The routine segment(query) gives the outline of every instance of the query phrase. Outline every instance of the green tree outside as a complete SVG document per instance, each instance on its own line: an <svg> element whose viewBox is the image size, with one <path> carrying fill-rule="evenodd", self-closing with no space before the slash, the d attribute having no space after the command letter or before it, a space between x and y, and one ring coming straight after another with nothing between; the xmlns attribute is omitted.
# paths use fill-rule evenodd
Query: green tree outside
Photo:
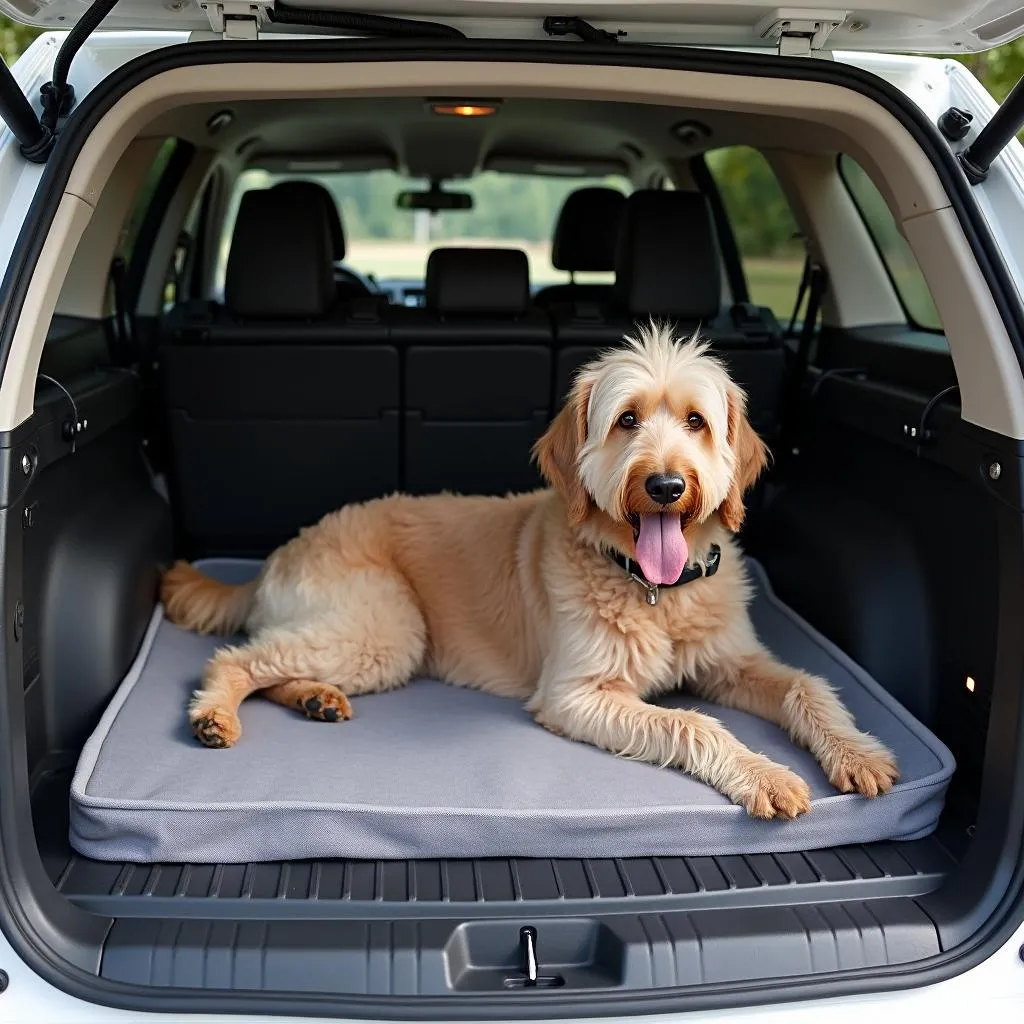
<svg viewBox="0 0 1024 1024"><path fill-rule="evenodd" d="M38 34L39 30L16 23L5 17L0 16L0 54L8 65L12 64Z"/></svg>

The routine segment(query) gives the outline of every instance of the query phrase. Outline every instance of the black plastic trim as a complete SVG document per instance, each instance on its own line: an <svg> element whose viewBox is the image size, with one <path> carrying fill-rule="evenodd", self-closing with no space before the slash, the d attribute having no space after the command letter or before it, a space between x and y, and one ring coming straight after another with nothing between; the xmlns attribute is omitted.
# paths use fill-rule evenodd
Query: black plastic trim
<svg viewBox="0 0 1024 1024"><path fill-rule="evenodd" d="M570 989L592 1000L631 991L683 990L700 985L800 974L810 961L820 970L858 969L884 962L903 963L940 949L934 925L914 901L884 900L704 911L579 917L508 919L465 921L457 917L419 922L383 920L234 922L194 920L182 924L143 919L118 919L107 942L101 970L103 977L179 987L202 986L245 992L246 997L265 990L326 993L449 1003L492 998L545 1012L553 997ZM737 957L734 936L746 931L761 946L754 957ZM531 950L524 949L524 933L529 935ZM526 984L531 969L535 985Z"/></svg>
<svg viewBox="0 0 1024 1024"><path fill-rule="evenodd" d="M1010 732L1002 737L1015 757L1008 763L1006 747L990 751L991 773L1003 772L1000 796L1015 798L1014 807L1000 806L1004 821L1012 811L1002 846L1014 867L991 881L986 901L964 919L974 932L957 946L914 963L846 972L808 979L771 979L662 990L643 994L603 992L596 998L563 990L544 992L543 1002L507 994L459 999L384 999L267 993L249 999L227 992L156 989L99 981L84 968L90 942L105 931L104 921L73 914L38 892L38 871L15 844L18 815L8 799L0 800L0 882L3 932L31 969L72 996L132 1009L198 1012L301 1013L439 1019L493 1015L500 1017L579 1016L679 1011L900 989L937 982L983 961L1011 934L1019 920L1024 864L1020 857L1021 765L1019 693L1003 723ZM989 230L980 217L961 169L924 114L890 85L867 73L831 62L619 44L613 47L527 42L347 42L201 43L165 48L138 58L109 75L85 100L69 120L48 163L0 290L0 371L5 370L14 329L34 267L77 154L95 124L119 97L161 71L213 62L338 62L424 60L465 61L515 60L587 65L666 68L839 84L869 98L891 113L930 157L937 170L1007 328L1019 362L1024 352L1019 304L1008 273ZM1014 568L1024 547L1020 516L1004 509L1003 598L1000 608L1000 661L1005 688L1017 687L1024 639L1017 627L1024 610L1023 580ZM4 611L17 593L20 556L10 554L11 523L0 513ZM0 710L2 734L11 741L2 763L3 792L9 792L20 753L17 725ZM52 953L65 929L82 952L74 965ZM17 673L9 636L5 636L7 671ZM991 435L992 450L1001 451L1007 439ZM992 863L992 849L983 860Z"/></svg>

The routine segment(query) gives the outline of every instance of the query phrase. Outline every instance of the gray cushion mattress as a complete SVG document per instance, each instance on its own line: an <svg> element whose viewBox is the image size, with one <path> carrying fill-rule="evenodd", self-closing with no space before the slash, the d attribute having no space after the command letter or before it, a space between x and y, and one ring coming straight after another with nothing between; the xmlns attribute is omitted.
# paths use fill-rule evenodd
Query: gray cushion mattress
<svg viewBox="0 0 1024 1024"><path fill-rule="evenodd" d="M835 792L809 754L794 747L780 729L751 716L677 695L666 704L701 708L719 717L743 742L798 771L813 789L812 810L794 821L759 822L710 788L677 771L641 764L556 737L533 723L518 702L422 679L396 692L354 698L355 718L340 724L315 722L257 697L246 701L241 710L244 734L238 746L225 750L205 749L190 735L185 705L218 641L182 632L156 613L135 662L82 752L71 790L71 845L95 859L144 862L243 862L307 858L612 857L783 852L889 839L918 839L935 828L954 763L949 751L853 662L776 598L758 564L749 564L757 589L751 612L759 636L780 658L831 679L863 728L872 732L897 753L903 777L889 794L874 800ZM228 581L252 577L255 562L218 560L202 563L205 570Z"/></svg>

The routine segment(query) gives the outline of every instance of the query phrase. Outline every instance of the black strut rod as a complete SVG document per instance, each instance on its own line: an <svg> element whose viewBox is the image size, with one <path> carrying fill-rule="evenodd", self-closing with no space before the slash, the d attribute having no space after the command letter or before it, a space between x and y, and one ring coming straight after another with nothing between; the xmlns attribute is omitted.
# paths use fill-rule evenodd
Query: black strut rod
<svg viewBox="0 0 1024 1024"><path fill-rule="evenodd" d="M268 19L273 23L325 28L351 32L356 35L401 38L465 38L463 33L454 27L438 23L412 19L325 9L310 9L277 4L267 10Z"/></svg>
<svg viewBox="0 0 1024 1024"><path fill-rule="evenodd" d="M5 61L0 56L0 116L8 126L19 143L22 153L35 162L44 162L47 148L48 132L41 124L30 103L22 91ZM41 154L38 159L31 154Z"/></svg>
<svg viewBox="0 0 1024 1024"><path fill-rule="evenodd" d="M74 100L73 88L68 84L70 68L75 55L88 38L115 6L118 0L95 0L72 28L63 42L54 61L52 81L41 88L43 111L41 121L45 127L54 133L59 118L69 110Z"/></svg>
<svg viewBox="0 0 1024 1024"><path fill-rule="evenodd" d="M971 184L978 184L985 180L993 161L1024 125L1024 78L1023 76L976 138L958 157Z"/></svg>

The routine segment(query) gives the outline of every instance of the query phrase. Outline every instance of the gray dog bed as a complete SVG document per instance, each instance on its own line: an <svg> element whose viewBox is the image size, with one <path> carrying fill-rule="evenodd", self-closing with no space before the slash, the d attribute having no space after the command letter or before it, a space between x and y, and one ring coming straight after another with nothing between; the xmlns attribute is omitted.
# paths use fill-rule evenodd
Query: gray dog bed
<svg viewBox="0 0 1024 1024"><path fill-rule="evenodd" d="M934 830L954 763L950 752L863 671L774 597L759 565L749 563L757 589L751 612L759 636L780 658L830 679L861 725L896 751L903 777L889 794L873 800L834 791L811 756L792 745L782 731L754 717L678 695L665 704L700 708L716 716L748 746L792 767L808 781L814 798L811 812L793 821L759 822L710 788L678 771L637 763L555 736L534 724L518 702L422 679L396 692L353 698L355 718L339 725L317 722L255 697L242 706L243 739L231 750L207 750L192 737L186 721L186 703L218 641L183 632L155 615L136 661L83 750L71 788L71 844L83 855L102 860L149 862L245 862L304 858L621 857L785 852L888 839L917 839ZM225 580L249 579L259 567L252 562L214 560L202 568Z"/></svg>

